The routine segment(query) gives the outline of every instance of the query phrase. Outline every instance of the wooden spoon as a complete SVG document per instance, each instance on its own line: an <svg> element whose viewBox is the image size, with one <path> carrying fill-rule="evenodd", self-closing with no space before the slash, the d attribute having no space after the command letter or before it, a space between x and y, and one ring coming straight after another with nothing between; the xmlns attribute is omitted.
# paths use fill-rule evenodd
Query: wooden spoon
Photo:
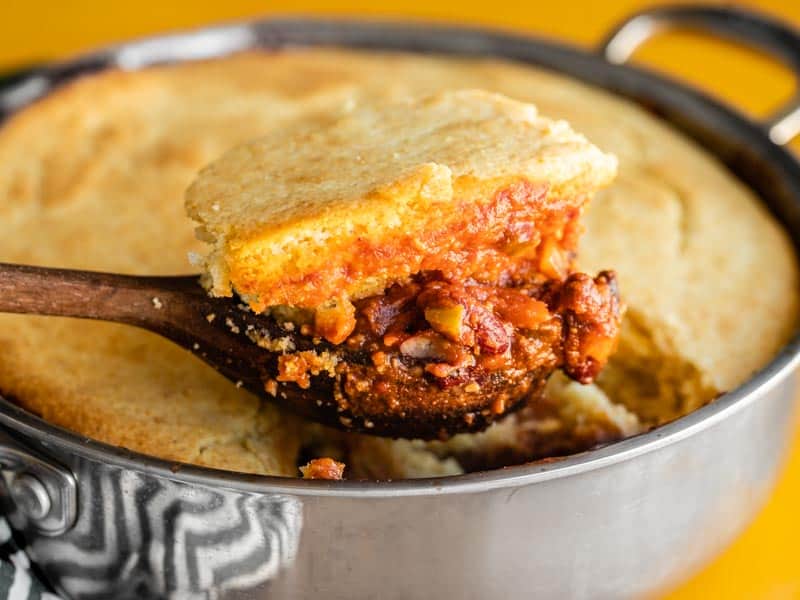
<svg viewBox="0 0 800 600"><path fill-rule="evenodd" d="M149 330L169 339L198 356L236 384L312 420L344 429L394 437L433 438L457 432L481 430L502 414L517 408L530 394L541 388L549 372L496 372L481 383L481 393L459 393L441 388L424 376L412 377L399 365L403 378L390 382L392 394L377 399L363 392L365 386L357 383L381 380L369 354L349 349L346 344L334 345L304 336L277 323L272 317L255 315L236 300L209 297L195 276L138 276L38 267L0 263L0 312L75 317L123 323ZM303 389L295 382L277 382L279 357L288 353L302 360L323 356L334 369L313 366L308 388Z"/></svg>

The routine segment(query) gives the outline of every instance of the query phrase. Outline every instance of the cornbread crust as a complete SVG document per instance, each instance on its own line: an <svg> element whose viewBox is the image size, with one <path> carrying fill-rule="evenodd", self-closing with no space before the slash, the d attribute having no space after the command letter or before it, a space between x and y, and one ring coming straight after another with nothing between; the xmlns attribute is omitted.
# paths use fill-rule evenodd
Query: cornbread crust
<svg viewBox="0 0 800 600"><path fill-rule="evenodd" d="M185 194L188 214L200 224L198 236L214 245L205 263L213 295L230 296L232 286L258 313L276 304L312 308L336 298L359 299L379 292L423 270L443 272L446 277L473 277L489 283L516 273L547 234L541 227L567 213L579 211L588 196L614 179L617 159L600 151L566 123L538 116L535 106L479 90L457 90L403 102L361 106L327 125L297 123L233 149L204 169ZM526 195L524 216L503 208L503 191L523 182L533 190ZM476 247L460 243L474 236Z"/></svg>
<svg viewBox="0 0 800 600"><path fill-rule="evenodd" d="M182 194L200 168L232 146L263 135L298 118L321 123L366 99L397 100L447 89L480 87L536 104L541 112L563 119L620 159L619 174L614 184L597 196L584 219L587 229L581 248L585 271L610 266L618 270L628 308L620 349L599 383L611 401L623 401L649 425L669 418L740 384L774 355L794 329L798 307L798 271L792 248L785 234L750 192L701 149L628 102L552 73L502 62L385 54L363 54L324 49L263 55L255 53L189 65L156 67L143 72L109 72L83 78L23 111L0 128L0 260L46 265L159 274L191 272L185 253L202 251L183 209ZM295 457L309 427L238 390L195 358L153 335L121 326L61 319L0 315L0 390L37 414L89 437L166 458L252 472L297 476ZM423 448L415 457L414 476L459 467L456 460ZM406 442L388 443L402 462Z"/></svg>

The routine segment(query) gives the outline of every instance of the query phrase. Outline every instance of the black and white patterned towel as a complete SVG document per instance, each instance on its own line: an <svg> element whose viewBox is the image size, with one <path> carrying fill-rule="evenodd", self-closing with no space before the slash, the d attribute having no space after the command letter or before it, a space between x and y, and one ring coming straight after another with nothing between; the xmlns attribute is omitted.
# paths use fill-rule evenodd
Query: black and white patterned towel
<svg viewBox="0 0 800 600"><path fill-rule="evenodd" d="M61 597L49 591L47 587L39 579L26 554L14 538L6 520L0 517L0 600L61 600Z"/></svg>

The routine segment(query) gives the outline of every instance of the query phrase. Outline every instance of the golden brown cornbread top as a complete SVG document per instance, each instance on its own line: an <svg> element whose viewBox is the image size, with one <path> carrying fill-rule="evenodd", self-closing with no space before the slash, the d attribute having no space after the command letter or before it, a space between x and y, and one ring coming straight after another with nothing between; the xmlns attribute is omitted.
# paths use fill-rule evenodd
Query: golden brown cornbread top
<svg viewBox="0 0 800 600"><path fill-rule="evenodd" d="M0 128L0 261L157 274L191 272L185 253L202 251L183 208L183 193L199 169L231 147L297 120L324 123L350 105L379 100L399 100L449 89L481 87L536 104L542 113L562 118L621 161L614 184L598 194L585 218L584 269L612 266L619 271L631 326L617 360L606 372L625 375L636 354L651 359L653 389L627 385L626 376L608 392L631 386L663 414L685 392L700 401L684 375L702 378L711 394L735 387L772 357L792 333L798 308L798 272L789 239L752 194L702 149L632 104L575 81L545 71L493 60L472 60L322 49L272 54L251 53L203 63L157 67L141 72L109 72L83 78L20 113ZM0 390L52 422L102 440L166 458L246 471L296 475L294 456L300 441L295 421L236 388L194 357L152 334L118 325L64 319L0 315ZM661 364L677 365L662 377Z"/></svg>
<svg viewBox="0 0 800 600"><path fill-rule="evenodd" d="M232 286L261 310L270 305L318 306L334 294L355 299L378 292L416 272L430 258L449 249L431 241L431 232L472 226L472 222L460 223L474 205L487 205L501 188L520 181L542 185L547 197L529 201L557 205L560 212L581 205L596 188L608 184L616 172L616 158L602 152L563 122L541 117L533 105L479 90L456 90L394 103L362 104L327 124L297 122L231 150L204 169L186 193L186 206L191 217L200 223L200 236L214 245L207 264L215 295L230 295ZM348 262L348 252L356 242L382 255L366 267L364 259ZM322 271L329 282L338 271L359 271L358 276L320 290L321 284L312 280ZM415 256L392 259L393 246L398 238L409 237ZM535 246L539 240L525 241Z"/></svg>

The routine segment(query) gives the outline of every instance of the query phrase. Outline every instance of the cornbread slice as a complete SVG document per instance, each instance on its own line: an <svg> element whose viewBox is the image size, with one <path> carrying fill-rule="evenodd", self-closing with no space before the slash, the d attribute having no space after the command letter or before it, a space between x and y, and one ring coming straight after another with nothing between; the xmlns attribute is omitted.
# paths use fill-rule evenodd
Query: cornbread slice
<svg viewBox="0 0 800 600"><path fill-rule="evenodd" d="M326 126L297 123L233 150L203 170L186 194L187 213L200 224L199 237L213 245L205 263L210 293L223 297L236 291L258 312L275 305L314 308L336 298L353 300L377 293L421 271L438 271L453 279L473 278L493 283L537 273L560 260L552 254L552 243L570 253L577 237L567 230L590 195L613 179L618 163L572 130L566 122L539 117L535 106L478 90L446 91L418 100L359 108Z"/></svg>
<svg viewBox="0 0 800 600"><path fill-rule="evenodd" d="M479 430L541 392L549 375L558 368L584 384L596 377L615 348L623 310L614 273L603 271L593 278L573 270L582 209L597 188L612 181L617 159L600 151L566 124L539 117L534 106L480 90L458 90L396 103L367 103L323 126L298 123L229 152L202 172L186 193L188 211L201 225L201 237L215 244L206 264L211 294L240 294L255 311L286 319L286 308L314 313L311 320L289 315L290 330L337 346L321 350L334 358L334 369L317 366L317 349L280 353L275 371L265 375L265 387L272 396L292 400L299 389L317 389L320 420L348 429L380 435L412 435L428 439L459 432Z"/></svg>

